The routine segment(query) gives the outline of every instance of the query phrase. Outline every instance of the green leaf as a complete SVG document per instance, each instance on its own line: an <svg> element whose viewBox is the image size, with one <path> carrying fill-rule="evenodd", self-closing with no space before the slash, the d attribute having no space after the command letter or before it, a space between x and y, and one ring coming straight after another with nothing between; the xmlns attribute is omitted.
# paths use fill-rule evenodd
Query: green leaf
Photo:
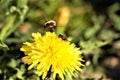
<svg viewBox="0 0 120 80"><path fill-rule="evenodd" d="M82 52L86 53L90 53L88 52L93 49L98 48L105 45L109 43L109 41L103 41L105 42L98 40L92 40L88 41L81 41L79 44L82 49Z"/></svg>
<svg viewBox="0 0 120 80"><path fill-rule="evenodd" d="M28 0L18 0L17 2L17 6L20 8L22 8L27 5Z"/></svg>
<svg viewBox="0 0 120 80"><path fill-rule="evenodd" d="M3 42L0 40L0 49L9 50L8 46Z"/></svg>
<svg viewBox="0 0 120 80"><path fill-rule="evenodd" d="M115 38L118 38L119 36L119 34L118 34L112 30L108 29L103 29L98 36L99 38L106 41L107 40L111 40Z"/></svg>
<svg viewBox="0 0 120 80"><path fill-rule="evenodd" d="M15 59L11 59L11 60L7 65L10 67L15 68L17 65L17 61Z"/></svg>
<svg viewBox="0 0 120 80"><path fill-rule="evenodd" d="M116 29L120 31L120 16L113 14L111 14L111 18Z"/></svg>
<svg viewBox="0 0 120 80"><path fill-rule="evenodd" d="M112 5L108 8L109 15L111 19L113 22L115 28L120 31L120 16L115 13L120 10L120 8L119 3L116 3Z"/></svg>
<svg viewBox="0 0 120 80"><path fill-rule="evenodd" d="M16 67L17 73L16 75L17 77L18 78L21 80L25 80L24 79L23 75L25 71L25 66L23 65L19 68L21 69L17 68Z"/></svg>

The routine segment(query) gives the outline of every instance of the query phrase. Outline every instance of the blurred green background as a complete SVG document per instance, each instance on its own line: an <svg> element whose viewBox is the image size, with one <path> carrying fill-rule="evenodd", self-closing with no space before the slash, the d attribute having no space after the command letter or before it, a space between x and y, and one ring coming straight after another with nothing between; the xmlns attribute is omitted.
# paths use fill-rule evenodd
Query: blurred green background
<svg viewBox="0 0 120 80"><path fill-rule="evenodd" d="M24 56L23 52L20 52L20 46L21 48L23 42L32 40L31 39L31 33L34 32L39 32L43 34L47 31L44 27L45 22L51 20L55 20L57 24L55 28L55 32L58 34L62 34L66 36L71 42L76 44L77 47L80 47L83 54L85 60L84 65L85 63L85 67L83 68L83 72L79 73L74 80L120 80L120 0L0 0L0 80L40 80L40 77L36 76L33 72L34 72L34 70L28 71L27 70L28 65L23 64L22 60L20 59Z"/></svg>

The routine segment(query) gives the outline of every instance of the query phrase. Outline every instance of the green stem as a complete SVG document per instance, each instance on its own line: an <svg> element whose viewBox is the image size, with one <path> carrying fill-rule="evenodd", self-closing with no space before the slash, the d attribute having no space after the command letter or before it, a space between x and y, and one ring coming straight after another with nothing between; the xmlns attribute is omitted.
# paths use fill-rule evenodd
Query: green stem
<svg viewBox="0 0 120 80"><path fill-rule="evenodd" d="M23 20L20 19L20 20L13 25L12 29L9 30L4 37L5 40L12 32L14 32L23 21Z"/></svg>
<svg viewBox="0 0 120 80"><path fill-rule="evenodd" d="M0 40L3 40L6 34L11 27L14 21L14 18L16 17L10 16L9 16L6 21L4 26L3 27L3 28L0 34Z"/></svg>

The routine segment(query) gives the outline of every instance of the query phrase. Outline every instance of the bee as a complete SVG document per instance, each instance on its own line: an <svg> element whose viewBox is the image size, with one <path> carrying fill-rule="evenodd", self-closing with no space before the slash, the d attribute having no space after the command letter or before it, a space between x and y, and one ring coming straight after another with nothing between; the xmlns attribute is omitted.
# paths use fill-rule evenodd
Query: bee
<svg viewBox="0 0 120 80"><path fill-rule="evenodd" d="M57 36L61 38L61 39L66 41L67 39L64 35L60 34Z"/></svg>
<svg viewBox="0 0 120 80"><path fill-rule="evenodd" d="M56 22L53 20L49 20L51 21L47 21L44 25L44 28L46 28L50 30L51 32L55 29L56 25Z"/></svg>

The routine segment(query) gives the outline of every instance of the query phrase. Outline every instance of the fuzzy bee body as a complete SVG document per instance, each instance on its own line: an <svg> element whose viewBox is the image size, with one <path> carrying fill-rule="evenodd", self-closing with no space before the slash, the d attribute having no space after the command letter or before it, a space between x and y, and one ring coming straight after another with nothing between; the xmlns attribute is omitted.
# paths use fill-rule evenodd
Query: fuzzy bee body
<svg viewBox="0 0 120 80"><path fill-rule="evenodd" d="M53 30L56 26L56 22L53 20L49 20L51 21L47 21L44 25L44 28L49 28L47 29Z"/></svg>

